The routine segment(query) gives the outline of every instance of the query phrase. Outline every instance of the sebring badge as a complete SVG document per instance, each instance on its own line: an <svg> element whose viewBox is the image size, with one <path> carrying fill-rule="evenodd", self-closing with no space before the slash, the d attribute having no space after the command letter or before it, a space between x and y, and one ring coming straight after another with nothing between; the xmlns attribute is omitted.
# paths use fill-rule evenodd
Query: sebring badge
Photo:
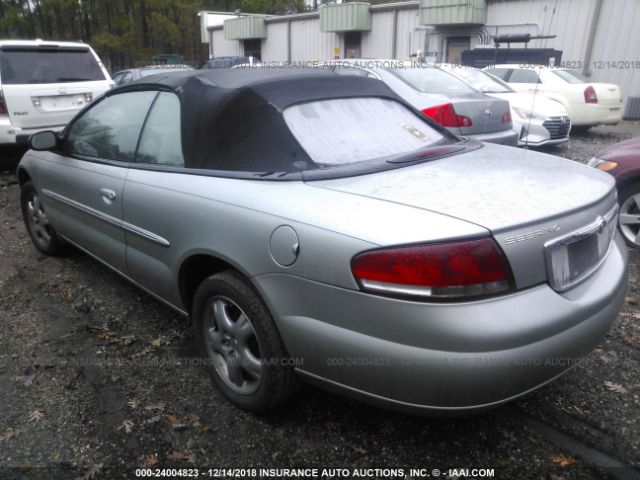
<svg viewBox="0 0 640 480"><path fill-rule="evenodd" d="M561 228L559 224L554 224L546 227L521 234L505 238L505 243L507 245L521 242L535 238L541 236L543 236L547 234L559 232Z"/></svg>

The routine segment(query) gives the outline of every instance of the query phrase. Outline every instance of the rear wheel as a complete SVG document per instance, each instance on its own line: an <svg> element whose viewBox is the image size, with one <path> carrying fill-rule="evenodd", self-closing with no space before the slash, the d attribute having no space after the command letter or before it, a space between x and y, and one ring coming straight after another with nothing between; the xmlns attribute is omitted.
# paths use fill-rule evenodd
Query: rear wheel
<svg viewBox="0 0 640 480"><path fill-rule="evenodd" d="M234 271L226 271L207 278L200 286L195 294L193 315L195 334L201 354L207 362L206 367L217 387L231 402L248 411L263 412L272 408L289 397L296 389L295 373L289 363L286 351L268 310L246 279Z"/></svg>
<svg viewBox="0 0 640 480"><path fill-rule="evenodd" d="M51 224L39 194L31 181L27 181L21 188L21 208L24 221L28 232L36 248L43 253L52 256L57 256L66 252L66 245L58 236Z"/></svg>
<svg viewBox="0 0 640 480"><path fill-rule="evenodd" d="M640 181L622 189L619 193L620 206L619 225L620 230L627 243L633 246L640 247Z"/></svg>

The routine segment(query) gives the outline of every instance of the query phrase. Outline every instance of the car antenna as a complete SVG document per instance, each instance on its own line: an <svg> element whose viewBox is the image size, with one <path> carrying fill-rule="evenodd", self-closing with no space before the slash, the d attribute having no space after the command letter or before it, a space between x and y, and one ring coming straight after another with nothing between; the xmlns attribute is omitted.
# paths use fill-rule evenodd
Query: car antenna
<svg viewBox="0 0 640 480"><path fill-rule="evenodd" d="M552 23L556 13L558 2L558 0L555 0L555 2L549 22L547 34L544 38L544 42L543 49L546 50L548 38L554 38L550 36ZM539 76L539 72L536 72L537 75L536 86L533 93L533 99L530 111L532 113L535 106L536 100L537 95L540 82ZM529 149L528 140L532 119L532 117L530 114L529 117L527 127L527 135L524 148Z"/></svg>

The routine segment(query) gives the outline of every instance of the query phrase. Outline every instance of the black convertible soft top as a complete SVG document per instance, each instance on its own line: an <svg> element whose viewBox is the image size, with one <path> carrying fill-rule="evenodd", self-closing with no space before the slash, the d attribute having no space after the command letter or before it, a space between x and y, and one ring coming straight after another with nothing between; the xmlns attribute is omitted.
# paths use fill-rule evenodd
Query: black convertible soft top
<svg viewBox="0 0 640 480"><path fill-rule="evenodd" d="M278 172L290 173L313 170L317 167L297 141L285 123L282 113L290 105L325 99L364 97L387 98L401 103L414 110L382 82L374 79L352 76L341 76L324 69L268 68L241 68L180 71L148 76L143 80L112 90L109 94L138 89L160 88L175 92L180 97L182 124L182 144L186 167L219 171L263 173ZM445 132L444 128L433 127Z"/></svg>

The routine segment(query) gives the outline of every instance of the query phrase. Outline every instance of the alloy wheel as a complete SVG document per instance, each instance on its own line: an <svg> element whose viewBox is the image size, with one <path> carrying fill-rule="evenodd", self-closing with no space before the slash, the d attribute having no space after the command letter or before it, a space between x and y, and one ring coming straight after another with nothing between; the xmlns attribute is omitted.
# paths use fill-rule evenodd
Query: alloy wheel
<svg viewBox="0 0 640 480"><path fill-rule="evenodd" d="M228 298L221 296L215 296L208 302L204 312L205 317L203 324L206 347L209 358L221 379L234 391L241 394L249 395L255 393L259 388L263 374L263 366L261 354L255 331L249 318L237 304Z"/></svg>
<svg viewBox="0 0 640 480"><path fill-rule="evenodd" d="M624 201L620 208L619 223L621 232L626 239L631 243L640 246L640 193L631 196Z"/></svg>
<svg viewBox="0 0 640 480"><path fill-rule="evenodd" d="M26 204L27 218L31 232L32 232L34 239L41 247L46 248L50 245L53 235L49 219L37 193L33 193L28 199Z"/></svg>

